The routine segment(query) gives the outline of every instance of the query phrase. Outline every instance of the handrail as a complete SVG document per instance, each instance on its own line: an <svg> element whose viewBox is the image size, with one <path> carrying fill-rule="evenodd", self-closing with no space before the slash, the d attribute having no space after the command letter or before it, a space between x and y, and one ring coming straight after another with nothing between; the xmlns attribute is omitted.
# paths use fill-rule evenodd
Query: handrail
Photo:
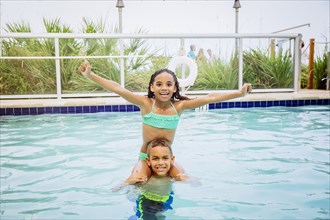
<svg viewBox="0 0 330 220"><path fill-rule="evenodd" d="M241 88L243 79L243 39L255 38L289 38L294 40L294 88L273 89L269 89L266 91L293 92L291 91L297 92L300 87L301 57L301 49L300 47L302 35L297 33L237 33L233 34L215 33L193 33L189 34L179 33L157 34L147 33L142 34L96 33L81 34L73 33L40 33L36 34L32 33L0 33L0 44L4 39L13 38L45 38L54 39L55 43L55 56L25 56L7 57L2 55L0 46L0 60L19 59L54 59L55 61L57 90L57 94L22 95L1 95L0 99L25 98L33 98L56 97L59 99L66 97L89 97L94 95L92 94L62 94L61 88L60 61L62 59L106 58L112 58L116 59L138 57L147 57L145 56L129 56L125 55L119 56L115 55L103 56L61 56L59 52L59 39L79 38L82 39L179 39L182 45L183 39L201 39L206 38L210 39L214 38L219 39L239 39L238 56L238 71L239 73L238 88ZM124 86L124 71L121 69L121 86ZM187 91L186 94L195 94L197 91ZM108 93L103 96L113 96L114 94ZM204 94L209 91L200 91L200 94ZM100 96L100 94L93 94L96 96ZM121 65L120 68L125 68Z"/></svg>
<svg viewBox="0 0 330 220"><path fill-rule="evenodd" d="M137 56L127 55L119 56L113 55L109 55L107 56L19 56L15 57L9 56L0 56L0 59L9 60L34 59L77 59L94 58L94 59L101 58L113 58L117 59L122 58L131 58L135 57L142 58L149 57L145 55L135 55Z"/></svg>
<svg viewBox="0 0 330 220"><path fill-rule="evenodd" d="M103 33L89 33L85 34L67 33L40 33L36 34L32 33L0 33L0 38L87 38L91 39L110 38L116 39L115 38L129 39L133 38L154 39L176 39L183 38L187 39L192 38L295 38L300 34L296 33L285 33L287 34L279 33L268 33L264 34L260 33L238 33L234 34L216 33L197 33L187 34L183 33L179 34L174 33L162 34L154 34L150 33L146 34L127 34L107 33L109 34Z"/></svg>

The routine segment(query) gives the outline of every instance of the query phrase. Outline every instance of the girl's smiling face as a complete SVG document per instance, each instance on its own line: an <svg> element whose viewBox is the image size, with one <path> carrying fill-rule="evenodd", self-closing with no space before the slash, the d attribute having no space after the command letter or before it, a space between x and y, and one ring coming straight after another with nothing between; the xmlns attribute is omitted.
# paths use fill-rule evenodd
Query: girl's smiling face
<svg viewBox="0 0 330 220"><path fill-rule="evenodd" d="M150 90L154 93L155 99L162 101L167 101L171 99L173 95L177 90L176 86L175 85L175 81L172 75L166 72L163 72L156 76L154 81L151 85Z"/></svg>
<svg viewBox="0 0 330 220"><path fill-rule="evenodd" d="M148 165L157 176L167 176L172 164L174 161L174 157L168 147L160 146L155 146L150 149L149 155L146 161Z"/></svg>

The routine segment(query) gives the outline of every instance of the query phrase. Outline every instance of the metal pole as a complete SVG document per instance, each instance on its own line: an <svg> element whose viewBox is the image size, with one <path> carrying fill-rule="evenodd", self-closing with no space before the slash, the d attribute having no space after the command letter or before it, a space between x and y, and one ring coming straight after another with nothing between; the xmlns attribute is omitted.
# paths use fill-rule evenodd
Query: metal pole
<svg viewBox="0 0 330 220"><path fill-rule="evenodd" d="M241 38L239 39L239 43L238 60L238 66L239 82L239 87L238 85L239 91L242 87L243 83L243 39Z"/></svg>
<svg viewBox="0 0 330 220"><path fill-rule="evenodd" d="M235 0L234 3L233 8L235 8L235 32L237 36L238 30L238 16L239 8L241 8L240 2L239 0ZM237 54L238 44L239 39L238 39L236 35L235 40L235 51Z"/></svg>
<svg viewBox="0 0 330 220"><path fill-rule="evenodd" d="M122 33L122 8L118 8L119 22L119 33Z"/></svg>
<svg viewBox="0 0 330 220"><path fill-rule="evenodd" d="M185 54L185 50L184 52L185 48L185 42L184 38L180 38L180 50L179 54L180 56L184 56Z"/></svg>
<svg viewBox="0 0 330 220"><path fill-rule="evenodd" d="M61 99L61 81L60 64L60 55L59 42L59 38L54 38L55 44L55 63L56 77L56 81L57 95L57 99Z"/></svg>
<svg viewBox="0 0 330 220"><path fill-rule="evenodd" d="M119 37L119 41L120 59L120 83L123 88L125 87L125 83L124 68L124 59L123 54L124 56L123 47L123 40L122 36ZM122 8L124 8L124 5L123 0L117 0L116 7L118 8L119 22L119 32L121 36L123 31L122 24Z"/></svg>
<svg viewBox="0 0 330 220"><path fill-rule="evenodd" d="M274 59L275 57L275 39L271 39L270 48L270 55L271 59Z"/></svg>
<svg viewBox="0 0 330 220"><path fill-rule="evenodd" d="M328 56L327 65L327 74L326 81L327 79L326 86L326 90L330 90L330 52L327 52L327 58Z"/></svg>
<svg viewBox="0 0 330 220"><path fill-rule="evenodd" d="M306 26L310 27L310 23L305 23L307 24L304 24L292 27L288 28L273 32L271 33L277 33L284 32L285 31L294 29L299 28L305 26Z"/></svg>
<svg viewBox="0 0 330 220"><path fill-rule="evenodd" d="M298 92L301 86L301 81L300 83L301 77L301 49L302 35L300 34L295 38L294 45L294 92Z"/></svg>
<svg viewBox="0 0 330 220"><path fill-rule="evenodd" d="M235 32L237 35L238 31L238 15L239 9L237 8L235 8ZM237 38L235 38L235 49L237 52L238 44L239 39Z"/></svg>
<svg viewBox="0 0 330 220"><path fill-rule="evenodd" d="M1 37L0 42L0 59L2 56L2 43L3 39Z"/></svg>
<svg viewBox="0 0 330 220"><path fill-rule="evenodd" d="M182 72L181 78L183 79L187 78L185 77L186 65L182 64L181 67L181 74ZM180 45L181 49L179 50L184 50L185 46L184 38L181 38L180 41ZM182 94L184 95L185 91L185 87L181 87ZM182 54L183 57L185 54Z"/></svg>
<svg viewBox="0 0 330 220"><path fill-rule="evenodd" d="M123 54L124 56L123 49L123 39L121 38L119 39L120 53L120 83L123 88L125 88L125 84L124 67L124 61ZM118 8L119 18L119 33L122 34L122 8Z"/></svg>

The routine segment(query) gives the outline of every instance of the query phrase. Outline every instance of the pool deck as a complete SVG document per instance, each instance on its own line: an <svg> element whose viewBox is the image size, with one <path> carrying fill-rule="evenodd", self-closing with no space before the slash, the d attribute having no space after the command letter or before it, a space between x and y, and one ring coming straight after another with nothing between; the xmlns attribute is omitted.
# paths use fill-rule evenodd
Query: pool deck
<svg viewBox="0 0 330 220"><path fill-rule="evenodd" d="M52 99L27 99L11 100L3 99L2 100L0 96L0 108L15 108L38 107L46 107L79 106L85 106L118 105L124 105L131 104L127 102L127 101L120 97L113 97L91 98L74 98ZM229 101L258 101L281 100L309 100L326 99L330 99L330 90L305 90L305 89L298 92L289 92L281 93L277 92L271 93L253 93L243 97L231 100ZM191 97L198 97L198 95L192 95Z"/></svg>

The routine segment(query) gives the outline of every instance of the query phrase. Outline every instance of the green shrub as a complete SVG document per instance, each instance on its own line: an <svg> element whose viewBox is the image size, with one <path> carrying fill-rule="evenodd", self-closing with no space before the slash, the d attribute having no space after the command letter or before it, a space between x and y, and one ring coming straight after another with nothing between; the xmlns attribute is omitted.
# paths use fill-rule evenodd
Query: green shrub
<svg viewBox="0 0 330 220"><path fill-rule="evenodd" d="M327 66L328 58L326 50L325 50L322 57L317 57L314 62L314 73L313 78L315 82L314 84L314 88L319 89L326 89L326 82L325 78L327 77Z"/></svg>
<svg viewBox="0 0 330 220"><path fill-rule="evenodd" d="M0 60L0 94L56 94L56 82L55 63L54 59L26 59L22 60ZM278 53L275 57L270 58L267 51L263 51L258 48L243 52L243 81L252 83L255 88L293 88L293 62L289 51ZM124 59L125 79L125 87L131 91L146 92L150 77L156 70L167 67L171 56L155 56L156 51L151 51L147 40L139 39L131 39L123 41L123 53L129 57ZM237 52L227 62L218 58L213 62L209 62L205 59L197 60L198 74L195 84L189 90L230 90L238 88L238 65ZM64 39L60 38L60 56L119 56L119 39ZM106 92L100 86L82 76L78 68L83 59L60 59L60 66L62 93L73 93ZM3 56L55 56L54 51L55 45L53 39L19 39L7 39L1 42ZM120 82L120 58L104 58L102 59L89 59L95 73L105 78ZM314 65L314 80L316 88L324 89L325 85L326 69L327 57L325 53L322 58L317 58ZM45 28L48 33L72 33L71 27L61 23L60 19L49 20L43 19ZM106 29L103 21L95 22L83 18L82 33L105 33ZM7 24L6 32L32 32L29 24L14 24ZM305 87L307 82L306 69L302 65L301 88ZM183 75L178 67L177 72L179 79ZM114 27L109 32L117 32L118 28ZM137 33L145 33L144 29L139 29Z"/></svg>
<svg viewBox="0 0 330 220"><path fill-rule="evenodd" d="M198 62L198 73L195 85L190 89L195 90L227 90L236 89L238 85L238 72L237 65L233 65L234 61L233 57L230 62L226 63L219 59L214 60L216 61L210 62L204 61Z"/></svg>
<svg viewBox="0 0 330 220"><path fill-rule="evenodd" d="M0 60L0 94L8 95L19 94L56 94L56 71L54 59L26 59L22 60ZM59 39L60 49L60 56L119 56L119 39L64 39ZM61 85L63 93L99 92L105 90L98 85L82 76L78 69L82 59L61 59L60 62ZM55 56L55 49L54 39L11 39L2 41L1 45L2 55L7 56ZM146 40L138 39L123 42L124 54L133 57L138 55L143 57L125 59L125 72L134 74L145 71L149 58L155 54L149 50ZM94 72L108 79L120 82L120 60L117 58L108 59L90 59ZM60 19L49 20L43 19L45 29L49 33L73 33L70 27L61 23ZM82 30L83 33L105 33L105 23L101 21L96 23L87 19L83 19L84 23ZM31 32L30 24L7 24L6 32ZM117 28L113 28L111 32L116 32ZM137 31L141 34L144 30L141 29Z"/></svg>
<svg viewBox="0 0 330 220"><path fill-rule="evenodd" d="M244 73L244 80L253 84L255 88L262 88L266 89L273 88L293 88L293 63L289 51L285 52L279 52L274 58L270 58L267 53L260 50L261 49L255 50L253 49L249 52L244 52L243 61L244 59L244 65L243 69Z"/></svg>
<svg viewBox="0 0 330 220"><path fill-rule="evenodd" d="M327 77L327 66L328 58L326 50L326 48L322 56L323 57L318 57L318 55L314 61L313 82L313 88L316 89L326 89L326 82L325 78ZM301 88L307 88L308 82L308 65L303 64L301 68Z"/></svg>
<svg viewBox="0 0 330 220"><path fill-rule="evenodd" d="M308 84L308 66L306 64L302 64L301 67L301 78L300 80L301 84L301 88L307 88Z"/></svg>

